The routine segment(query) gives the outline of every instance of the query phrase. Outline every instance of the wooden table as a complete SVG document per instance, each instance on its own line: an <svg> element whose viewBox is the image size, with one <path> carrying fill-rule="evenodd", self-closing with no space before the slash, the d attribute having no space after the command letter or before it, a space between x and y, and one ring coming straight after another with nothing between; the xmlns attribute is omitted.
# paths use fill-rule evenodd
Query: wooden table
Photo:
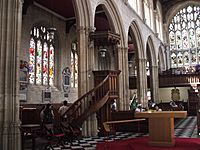
<svg viewBox="0 0 200 150"><path fill-rule="evenodd" d="M161 111L153 112L148 111L144 112L139 112L135 113L135 117L138 118L148 118L149 128L149 144L153 146L165 146L167 147L174 146L175 142L174 133L174 118L185 118L187 115L187 111Z"/></svg>
<svg viewBox="0 0 200 150"><path fill-rule="evenodd" d="M32 150L35 150L35 140L37 132L39 132L41 128L40 125L41 124L24 124L20 126L21 132L21 138L22 144L21 142L22 148L22 150L24 150L24 146L25 138L29 135L31 136L32 142Z"/></svg>

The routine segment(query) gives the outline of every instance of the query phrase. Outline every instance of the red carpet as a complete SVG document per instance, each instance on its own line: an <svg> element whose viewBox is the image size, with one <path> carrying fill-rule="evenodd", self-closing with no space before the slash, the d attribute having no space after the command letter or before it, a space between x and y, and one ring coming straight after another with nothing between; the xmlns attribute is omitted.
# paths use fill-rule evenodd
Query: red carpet
<svg viewBox="0 0 200 150"><path fill-rule="evenodd" d="M176 138L176 142L174 147L157 147L149 146L148 143L148 137L141 137L139 138L133 138L124 140L108 142L98 143L96 149L99 150L162 150L160 149L167 150L200 150L200 138Z"/></svg>

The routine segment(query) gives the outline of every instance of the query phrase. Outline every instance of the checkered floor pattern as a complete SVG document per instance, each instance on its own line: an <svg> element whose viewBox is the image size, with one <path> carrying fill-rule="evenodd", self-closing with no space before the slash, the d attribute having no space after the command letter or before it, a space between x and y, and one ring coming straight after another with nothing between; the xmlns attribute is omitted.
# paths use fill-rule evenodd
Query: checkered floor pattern
<svg viewBox="0 0 200 150"><path fill-rule="evenodd" d="M129 132L127 133L117 132L116 135L112 135L108 137L92 137L84 138L74 141L70 143L65 143L65 147L54 147L54 150L95 150L96 148L96 144L99 142L109 141L126 139L131 138L135 138L139 137L148 136L148 134L140 133L135 133ZM178 137L187 137L196 138L198 137L197 133L197 129L196 124L197 126L197 118L194 116L190 116L184 119L181 119L175 122L175 136ZM44 144L40 139L36 139L36 150L42 150L44 145ZM26 145L25 150L30 150L31 148L31 143L28 141L26 141Z"/></svg>
<svg viewBox="0 0 200 150"><path fill-rule="evenodd" d="M187 137L196 138L198 137L197 128L197 117L195 116L188 116L188 117L184 119L180 119L180 121L176 122L175 125L175 136L178 137Z"/></svg>

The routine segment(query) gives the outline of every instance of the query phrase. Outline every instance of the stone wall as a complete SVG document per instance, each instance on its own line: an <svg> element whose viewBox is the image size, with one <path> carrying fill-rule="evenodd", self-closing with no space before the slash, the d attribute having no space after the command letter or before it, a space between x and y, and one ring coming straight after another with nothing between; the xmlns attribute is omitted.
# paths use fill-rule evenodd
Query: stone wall
<svg viewBox="0 0 200 150"><path fill-rule="evenodd" d="M65 20L55 14L51 14L51 13L37 6L33 5L31 5L28 9L26 14L24 16L23 14L22 32L20 58L20 60L27 61L28 63L29 59L29 48L30 32L32 28L36 25L43 25L47 27L52 27L52 26L56 28L56 36L55 59L55 76L54 86L50 88L52 94L51 98L51 102L54 103L59 103L65 99L64 96L64 92L62 86L62 70L66 67L70 67L71 57L70 59L71 53L71 46L70 41L67 37ZM46 86L38 85L34 85L28 84L26 92L21 92L26 95L26 99L21 101L22 104L32 104L45 103L42 99L42 91L47 89L47 87ZM77 98L77 89L75 88L71 88L67 98L70 103L74 102Z"/></svg>

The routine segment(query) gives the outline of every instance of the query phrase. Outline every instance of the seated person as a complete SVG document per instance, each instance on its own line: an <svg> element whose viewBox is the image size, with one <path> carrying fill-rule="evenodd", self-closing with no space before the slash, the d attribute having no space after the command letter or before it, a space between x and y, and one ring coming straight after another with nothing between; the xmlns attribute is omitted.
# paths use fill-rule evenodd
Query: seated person
<svg viewBox="0 0 200 150"><path fill-rule="evenodd" d="M184 110L184 107L182 103L180 103L178 107L181 109L179 110Z"/></svg>
<svg viewBox="0 0 200 150"><path fill-rule="evenodd" d="M162 109L160 109L158 105L155 105L155 110L158 111L162 111Z"/></svg>
<svg viewBox="0 0 200 150"><path fill-rule="evenodd" d="M156 103L151 100L149 100L148 103L148 108L154 110L156 105L158 105Z"/></svg>
<svg viewBox="0 0 200 150"><path fill-rule="evenodd" d="M136 96L136 93L134 93L134 95L130 102L130 110L135 110L136 109L138 104Z"/></svg>
<svg viewBox="0 0 200 150"><path fill-rule="evenodd" d="M174 101L171 101L170 104L170 106L174 108L178 107Z"/></svg>
<svg viewBox="0 0 200 150"><path fill-rule="evenodd" d="M142 108L142 104L138 104L136 110L135 108L135 112L143 112L146 111Z"/></svg>
<svg viewBox="0 0 200 150"><path fill-rule="evenodd" d="M68 103L65 99L63 102L63 105L59 108L58 112L60 115L61 122L62 121L66 121L67 119L66 111L67 111L69 107L68 106L67 107Z"/></svg>

